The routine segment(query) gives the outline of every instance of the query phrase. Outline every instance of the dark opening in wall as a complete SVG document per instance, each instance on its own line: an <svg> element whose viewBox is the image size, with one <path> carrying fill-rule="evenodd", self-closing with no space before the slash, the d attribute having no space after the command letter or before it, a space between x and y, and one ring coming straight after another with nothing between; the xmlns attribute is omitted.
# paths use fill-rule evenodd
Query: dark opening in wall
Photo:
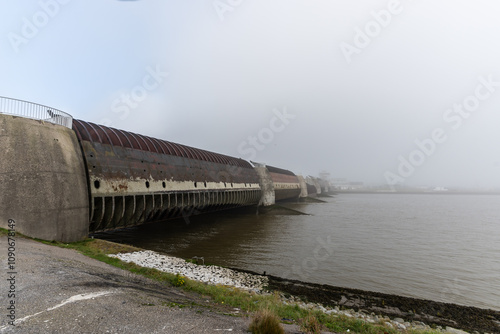
<svg viewBox="0 0 500 334"><path fill-rule="evenodd" d="M94 183L94 187L97 189L101 188L100 187L100 181L99 180L95 180Z"/></svg>
<svg viewBox="0 0 500 334"><path fill-rule="evenodd" d="M147 189L148 187L149 189L150 185L149 181L146 181L145 183Z"/></svg>

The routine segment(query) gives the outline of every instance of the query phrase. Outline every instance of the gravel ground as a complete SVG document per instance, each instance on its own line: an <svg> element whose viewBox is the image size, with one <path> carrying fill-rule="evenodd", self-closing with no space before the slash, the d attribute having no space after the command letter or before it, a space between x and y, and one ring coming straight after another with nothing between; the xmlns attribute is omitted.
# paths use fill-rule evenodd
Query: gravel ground
<svg viewBox="0 0 500 334"><path fill-rule="evenodd" d="M138 252L116 254L109 256L118 258L123 261L128 262L132 262L143 267L153 268L165 272L182 275L190 279L216 285L227 285L237 287L237 288L259 292L264 286L268 284L268 278L264 276L252 274L212 265L202 266L187 262L182 259L164 255L151 251L136 251Z"/></svg>
<svg viewBox="0 0 500 334"><path fill-rule="evenodd" d="M7 237L0 238L0 267L2 271L0 275L0 317L0 333L222 333L226 332L239 333L247 333L249 321L248 317L236 317L221 313L240 313L237 309L216 307L211 303L197 295L192 295L175 288L167 287L156 282L81 255L75 251L47 245L23 238L16 238L15 261L15 298L6 298L11 288L9 269L7 265ZM9 325L7 316L10 299L15 301L15 326ZM288 332L293 333L296 329L290 328ZM177 305L188 306L181 308Z"/></svg>

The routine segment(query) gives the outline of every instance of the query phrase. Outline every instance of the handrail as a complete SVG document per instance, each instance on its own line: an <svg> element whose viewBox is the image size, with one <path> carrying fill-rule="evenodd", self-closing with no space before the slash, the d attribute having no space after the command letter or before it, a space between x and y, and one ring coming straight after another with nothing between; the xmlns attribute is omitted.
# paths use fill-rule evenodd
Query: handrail
<svg viewBox="0 0 500 334"><path fill-rule="evenodd" d="M71 129L73 120L72 116L66 113L54 108L39 104L21 100L0 96L0 113L5 114L19 116L49 122L67 127Z"/></svg>

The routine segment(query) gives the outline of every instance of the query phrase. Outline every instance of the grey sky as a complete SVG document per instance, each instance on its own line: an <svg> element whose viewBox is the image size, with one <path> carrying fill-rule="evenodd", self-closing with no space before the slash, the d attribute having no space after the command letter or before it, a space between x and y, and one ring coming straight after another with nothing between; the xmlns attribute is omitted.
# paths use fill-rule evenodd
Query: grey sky
<svg viewBox="0 0 500 334"><path fill-rule="evenodd" d="M67 111L75 117L201 148L282 167L306 175L328 170L333 176L374 183L386 183L388 177L411 185L500 187L500 133L497 129L500 122L500 73L500 22L497 18L500 4L493 1L439 1L265 0L119 1L46 0L17 2L1 0L0 25L0 95L42 103ZM440 143L428 144L433 132L440 129ZM453 111L454 104L465 104L471 110ZM401 167L401 157L407 161L411 166Z"/></svg>

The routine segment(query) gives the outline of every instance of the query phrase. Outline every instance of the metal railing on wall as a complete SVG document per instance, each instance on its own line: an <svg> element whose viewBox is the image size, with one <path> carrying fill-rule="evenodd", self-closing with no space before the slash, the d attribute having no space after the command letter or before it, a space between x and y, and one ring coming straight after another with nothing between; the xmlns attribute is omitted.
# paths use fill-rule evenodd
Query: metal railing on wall
<svg viewBox="0 0 500 334"><path fill-rule="evenodd" d="M0 96L0 113L5 114L19 116L48 122L61 125L72 129L72 116L67 113L61 111L44 105L16 99L4 97Z"/></svg>

